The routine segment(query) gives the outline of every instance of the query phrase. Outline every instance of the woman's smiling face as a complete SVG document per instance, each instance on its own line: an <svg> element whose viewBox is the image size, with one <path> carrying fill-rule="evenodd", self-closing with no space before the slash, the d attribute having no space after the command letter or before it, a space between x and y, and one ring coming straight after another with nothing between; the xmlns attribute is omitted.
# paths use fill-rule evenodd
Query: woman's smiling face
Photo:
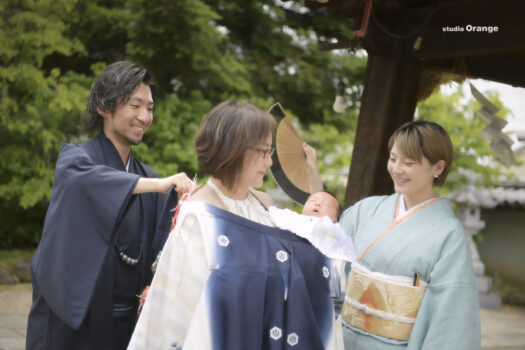
<svg viewBox="0 0 525 350"><path fill-rule="evenodd" d="M434 176L440 173L437 168L437 164L433 166L423 155L421 162L407 157L398 149L396 144L394 144L390 152L387 168L394 183L394 188L397 193L416 198L433 191Z"/></svg>

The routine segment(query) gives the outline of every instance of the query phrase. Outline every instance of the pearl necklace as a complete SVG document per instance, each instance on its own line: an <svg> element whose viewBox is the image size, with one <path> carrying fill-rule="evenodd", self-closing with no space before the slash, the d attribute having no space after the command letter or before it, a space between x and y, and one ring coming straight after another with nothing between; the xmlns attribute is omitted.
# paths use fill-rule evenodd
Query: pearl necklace
<svg viewBox="0 0 525 350"><path fill-rule="evenodd" d="M214 190L228 210L229 211L238 215L240 214L235 209L232 205L232 201L234 200L224 195L222 192L211 179L208 179L207 184ZM247 199L250 198L250 191Z"/></svg>
<svg viewBox="0 0 525 350"><path fill-rule="evenodd" d="M273 224L268 212L267 212L259 201L251 191L249 191L248 196L245 200L235 200L224 195L213 181L210 178L207 183L216 193L228 211L232 213L264 225L273 226Z"/></svg>

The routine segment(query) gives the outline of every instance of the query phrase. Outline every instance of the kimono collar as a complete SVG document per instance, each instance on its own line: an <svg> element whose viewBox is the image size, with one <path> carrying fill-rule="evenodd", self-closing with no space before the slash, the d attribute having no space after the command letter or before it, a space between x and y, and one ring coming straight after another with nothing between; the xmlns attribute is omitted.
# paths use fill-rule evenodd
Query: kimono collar
<svg viewBox="0 0 525 350"><path fill-rule="evenodd" d="M100 132L94 139L100 146L101 156L104 160L104 164L121 171L126 171L126 167L122 161L121 157L116 148L110 139L105 136L103 132ZM132 150L130 150L129 165L133 164L132 159L133 155Z"/></svg>
<svg viewBox="0 0 525 350"><path fill-rule="evenodd" d="M398 213L399 209L399 204L402 196L398 196L396 206L394 217L392 224L377 236L375 238L367 247L363 252L359 258L357 263L360 263L368 251L382 238L392 229L401 223L406 220L414 214L431 204L444 198L435 197L422 203L408 212L403 216L399 217Z"/></svg>
<svg viewBox="0 0 525 350"><path fill-rule="evenodd" d="M409 213L415 210L420 210L417 208L425 206L427 202L434 201L438 197L433 197L417 204L411 208L407 210L405 205L404 198L404 194L399 194L398 198L395 217L394 220L399 220Z"/></svg>

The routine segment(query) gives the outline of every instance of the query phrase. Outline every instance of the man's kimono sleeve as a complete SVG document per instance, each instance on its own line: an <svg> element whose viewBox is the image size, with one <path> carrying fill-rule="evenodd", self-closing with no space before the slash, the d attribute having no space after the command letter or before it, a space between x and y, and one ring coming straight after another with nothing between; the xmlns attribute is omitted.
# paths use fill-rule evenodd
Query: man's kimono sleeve
<svg viewBox="0 0 525 350"><path fill-rule="evenodd" d="M438 260L430 275L430 282L425 294L408 344L408 349L480 349L481 345L479 305L477 290L473 276L471 259L465 234L459 222L455 221L454 227L448 227L449 233L443 244Z"/></svg>
<svg viewBox="0 0 525 350"><path fill-rule="evenodd" d="M85 318L109 245L113 231L124 209L139 178L138 175L116 170L108 166L95 164L84 150L76 145L65 144L62 148L56 167L54 185L51 200L46 217L42 238L32 263L33 275L46 302L57 316L72 328L77 329ZM56 254L57 250L63 254Z"/></svg>
<svg viewBox="0 0 525 350"><path fill-rule="evenodd" d="M210 273L202 231L199 222L193 213L185 211L184 205L178 216L176 225L165 244L144 306L127 350L150 349L178 349L177 346L182 346L190 327L194 312ZM210 348L209 344L201 348Z"/></svg>

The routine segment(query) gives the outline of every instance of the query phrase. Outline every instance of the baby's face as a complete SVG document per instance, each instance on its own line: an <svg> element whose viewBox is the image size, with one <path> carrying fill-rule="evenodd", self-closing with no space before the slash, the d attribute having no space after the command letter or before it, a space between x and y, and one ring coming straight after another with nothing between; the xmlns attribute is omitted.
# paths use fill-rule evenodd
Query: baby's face
<svg viewBox="0 0 525 350"><path fill-rule="evenodd" d="M319 217L327 216L334 222L338 221L337 220L338 202L334 197L329 194L325 192L317 192L310 196L306 202L302 211L302 214L310 216Z"/></svg>

